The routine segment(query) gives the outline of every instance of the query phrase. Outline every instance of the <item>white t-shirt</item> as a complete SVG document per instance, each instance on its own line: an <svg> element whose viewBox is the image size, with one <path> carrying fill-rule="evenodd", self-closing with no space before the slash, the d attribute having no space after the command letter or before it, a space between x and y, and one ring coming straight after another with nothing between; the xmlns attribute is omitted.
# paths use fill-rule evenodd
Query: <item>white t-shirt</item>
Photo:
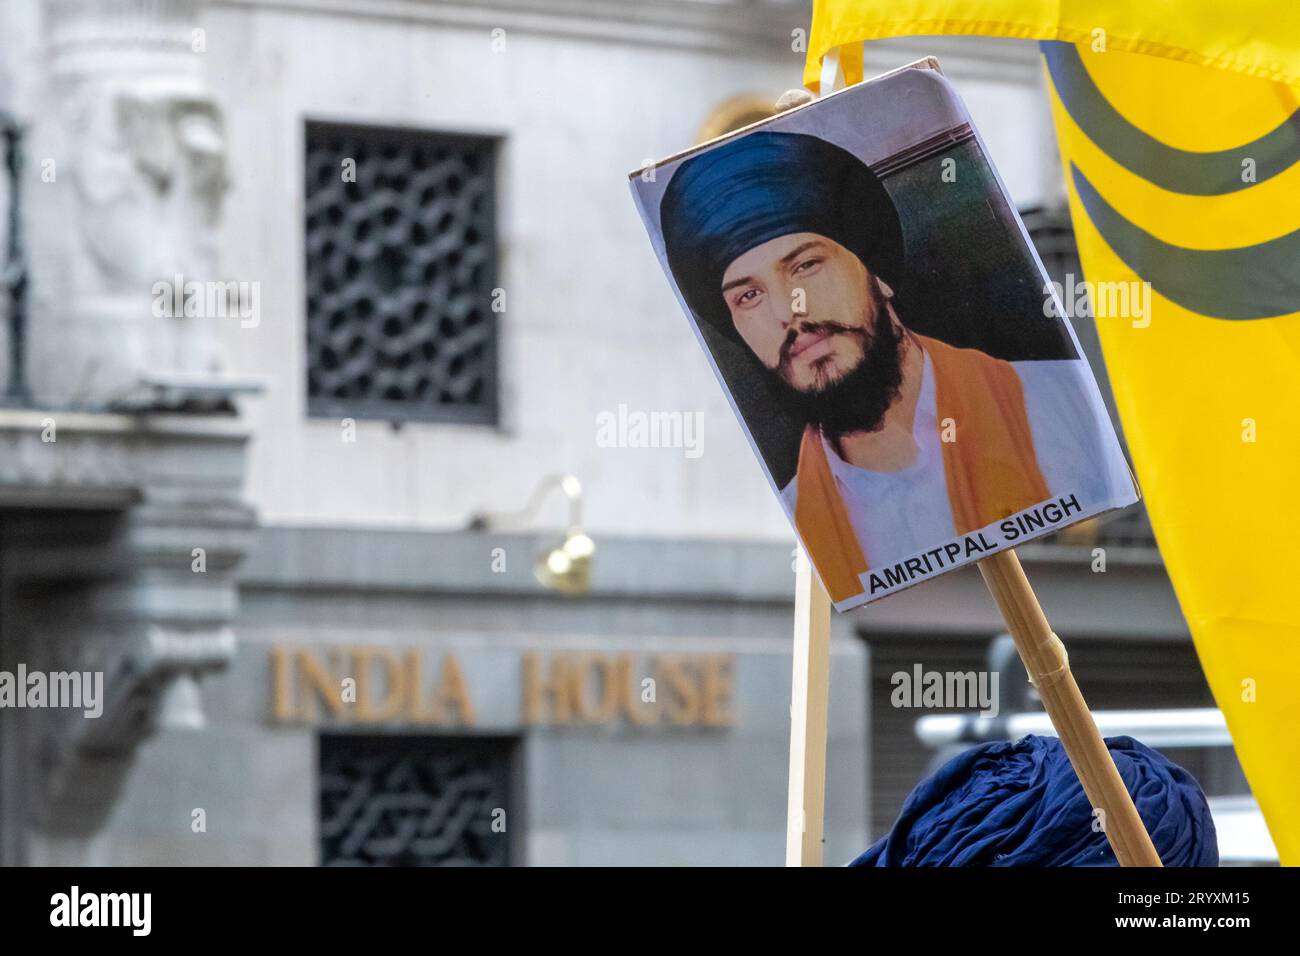
<svg viewBox="0 0 1300 956"><path fill-rule="evenodd" d="M892 563L957 536L945 477L936 407L933 365L926 353L912 434L918 446L917 461L903 470L891 472L873 471L846 463L823 436L827 460L862 548L874 566ZM1126 465L1108 421L1100 430L1097 415L1105 415L1099 404L1095 415L1083 363L1076 360L1012 362L1020 379L1040 471L1053 497L1075 495L1086 512L1108 504L1125 504L1134 499ZM797 493L797 479L793 479L780 493L789 513L793 516Z"/></svg>

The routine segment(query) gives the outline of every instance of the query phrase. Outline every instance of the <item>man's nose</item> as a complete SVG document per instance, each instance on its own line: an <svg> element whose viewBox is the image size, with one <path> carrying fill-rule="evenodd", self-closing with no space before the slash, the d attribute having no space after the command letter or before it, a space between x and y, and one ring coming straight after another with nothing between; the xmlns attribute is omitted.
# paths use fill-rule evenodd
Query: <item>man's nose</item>
<svg viewBox="0 0 1300 956"><path fill-rule="evenodd" d="M785 311L787 324L796 323L806 318L808 313L806 290L801 286L792 286L786 288L788 307Z"/></svg>

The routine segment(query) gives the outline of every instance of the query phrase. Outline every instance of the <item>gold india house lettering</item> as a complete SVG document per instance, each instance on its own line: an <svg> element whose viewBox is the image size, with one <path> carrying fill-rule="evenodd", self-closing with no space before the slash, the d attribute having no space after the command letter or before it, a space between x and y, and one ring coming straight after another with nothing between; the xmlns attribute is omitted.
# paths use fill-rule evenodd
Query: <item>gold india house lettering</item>
<svg viewBox="0 0 1300 956"><path fill-rule="evenodd" d="M524 725L571 726L624 724L636 727L733 727L733 654L652 654L527 651L519 658L520 676L519 724ZM447 652L432 662L423 649L349 645L326 649L273 647L270 652L273 721L280 723L324 723L342 725L396 724L474 727L476 716L473 695L458 656Z"/></svg>

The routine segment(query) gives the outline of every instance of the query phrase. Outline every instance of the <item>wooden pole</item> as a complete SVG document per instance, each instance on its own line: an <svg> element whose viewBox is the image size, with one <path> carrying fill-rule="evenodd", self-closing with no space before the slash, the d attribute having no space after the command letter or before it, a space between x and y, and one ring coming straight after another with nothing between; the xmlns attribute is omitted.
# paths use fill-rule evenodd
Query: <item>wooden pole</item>
<svg viewBox="0 0 1300 956"><path fill-rule="evenodd" d="M1065 647L1053 632L1013 550L1003 551L978 561L979 569L1003 616L1020 655L1092 806L1102 811L1101 826L1121 866L1162 866L1158 855L1071 672Z"/></svg>
<svg viewBox="0 0 1300 956"><path fill-rule="evenodd" d="M821 866L823 862L823 843L831 601L801 545L797 547L792 684L790 756L786 857L786 866Z"/></svg>

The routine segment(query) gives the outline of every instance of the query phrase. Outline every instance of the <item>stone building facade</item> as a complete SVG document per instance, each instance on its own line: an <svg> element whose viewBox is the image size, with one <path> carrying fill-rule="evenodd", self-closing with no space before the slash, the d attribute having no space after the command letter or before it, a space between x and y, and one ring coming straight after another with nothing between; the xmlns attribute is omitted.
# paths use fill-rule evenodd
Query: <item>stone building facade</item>
<svg viewBox="0 0 1300 956"><path fill-rule="evenodd" d="M103 674L103 710L0 707L0 864L774 864L782 861L787 769L792 548L788 528L650 253L626 191L625 172L757 109L800 81L804 3L596 0L461 3L403 0L11 0L0 7L0 111L17 130L22 159L0 190L0 262L7 262L0 356L8 396L0 422L0 670ZM880 704L873 654L933 661L977 652L1001 628L976 574L962 572L833 622L826 859L850 859L889 817L924 756L905 726L873 737ZM1140 534L1113 550L1113 574L1089 573L1093 539L1055 542L1023 553L1057 629L1146 659L1191 648L1152 543ZM943 41L877 44L868 62L883 69L934 52L960 87L1017 203L1044 210L1059 206L1059 172L1033 48ZM692 415L699 449L614 446L597 438L602 415ZM533 564L578 529L596 545L585 593L570 596L539 580ZM550 475L576 475L582 485L580 525L554 495L516 514Z"/></svg>

